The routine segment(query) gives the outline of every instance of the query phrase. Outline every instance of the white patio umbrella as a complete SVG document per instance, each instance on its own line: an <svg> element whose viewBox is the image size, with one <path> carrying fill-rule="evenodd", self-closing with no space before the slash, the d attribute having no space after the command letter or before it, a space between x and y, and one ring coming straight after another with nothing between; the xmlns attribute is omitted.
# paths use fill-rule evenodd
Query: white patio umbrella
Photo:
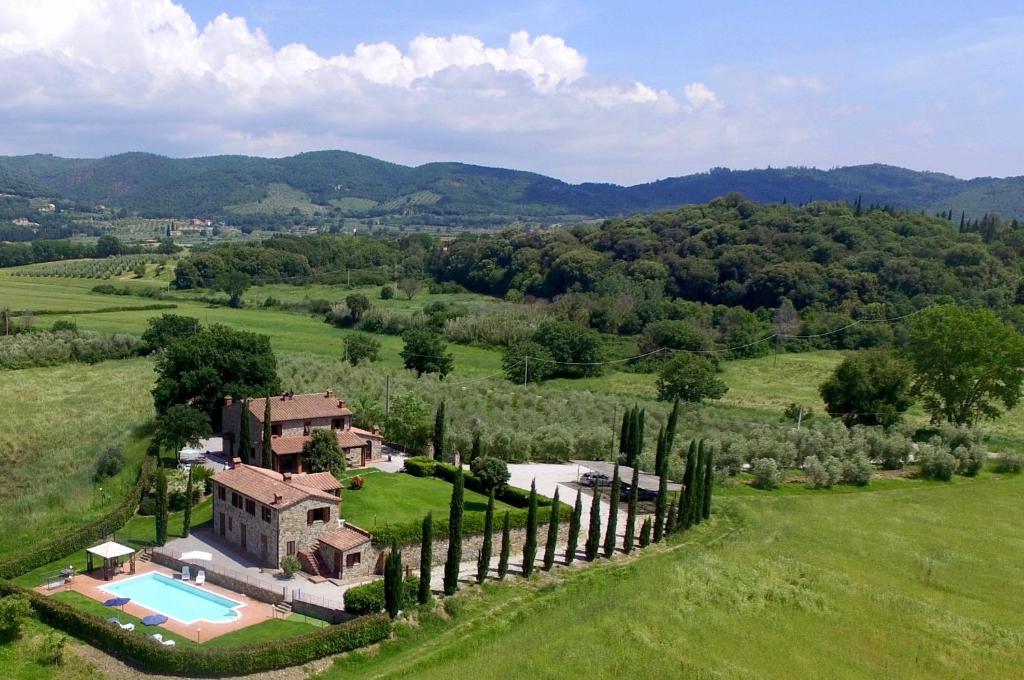
<svg viewBox="0 0 1024 680"><path fill-rule="evenodd" d="M201 551L190 551L182 554L180 558L183 561L212 561L212 556L209 552Z"/></svg>

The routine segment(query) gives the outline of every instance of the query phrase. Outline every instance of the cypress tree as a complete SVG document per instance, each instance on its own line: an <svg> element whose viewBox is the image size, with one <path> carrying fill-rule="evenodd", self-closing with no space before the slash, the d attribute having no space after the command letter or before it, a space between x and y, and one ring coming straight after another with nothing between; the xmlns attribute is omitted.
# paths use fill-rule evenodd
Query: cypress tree
<svg viewBox="0 0 1024 680"><path fill-rule="evenodd" d="M655 473L660 477L653 524L653 540L656 544L662 540L665 526L665 515L667 511L668 493L667 482L667 457L665 453L665 431L663 427L659 432L658 438L656 460L660 463Z"/></svg>
<svg viewBox="0 0 1024 680"><path fill-rule="evenodd" d="M677 520L676 524L678 530L685 530L689 528L688 513L693 492L693 487L698 451L696 441L691 440L687 454L683 480L683 489L680 495Z"/></svg>
<svg viewBox="0 0 1024 680"><path fill-rule="evenodd" d="M531 489L529 497L528 513L526 523L526 536L523 551L523 565L522 570L523 576L528 578L532 573L537 551L537 530L538 526L537 507L537 496L535 480L531 484Z"/></svg>
<svg viewBox="0 0 1024 680"><path fill-rule="evenodd" d="M401 553L397 541L393 541L385 563L384 586L385 608L390 617L394 619L400 610L403 598L403 579Z"/></svg>
<svg viewBox="0 0 1024 680"><path fill-rule="evenodd" d="M437 460L444 460L445 420L445 401L442 400L436 410L432 439L434 450L434 458Z"/></svg>
<svg viewBox="0 0 1024 680"><path fill-rule="evenodd" d="M639 537L639 547L644 548L648 547L651 541L651 520L649 516L642 524Z"/></svg>
<svg viewBox="0 0 1024 680"><path fill-rule="evenodd" d="M639 457L642 452L644 439L645 425L645 410L638 407L632 434L633 440L633 466L637 465L639 461Z"/></svg>
<svg viewBox="0 0 1024 680"><path fill-rule="evenodd" d="M266 468L273 468L272 437L272 417L271 396L267 394L265 403L263 429L262 446L262 466Z"/></svg>
<svg viewBox="0 0 1024 680"><path fill-rule="evenodd" d="M507 510L504 515L502 533L502 540L499 559L498 574L499 580L503 580L507 574L510 554L510 516Z"/></svg>
<svg viewBox="0 0 1024 680"><path fill-rule="evenodd" d="M582 493L578 492L568 532L567 544L565 561L568 566L575 560L581 526L582 508Z"/></svg>
<svg viewBox="0 0 1024 680"><path fill-rule="evenodd" d="M585 553L587 560L593 561L597 557L600 545L601 520L600 517L600 493L599 488L595 487L590 510L589 527L587 539L585 545Z"/></svg>
<svg viewBox="0 0 1024 680"><path fill-rule="evenodd" d="M155 481L156 503L156 514L155 518L156 530L155 541L158 546L163 546L166 542L167 538L168 512L168 485L166 473L163 467L157 469Z"/></svg>
<svg viewBox="0 0 1024 680"><path fill-rule="evenodd" d="M962 212L959 225L959 232L963 232L965 228L966 224L965 217L965 211L962 211Z"/></svg>
<svg viewBox="0 0 1024 680"><path fill-rule="evenodd" d="M702 519L708 519L711 514L711 502L713 490L714 472L714 457L713 452L709 448L705 456L704 492L702 498Z"/></svg>
<svg viewBox="0 0 1024 680"><path fill-rule="evenodd" d="M471 462L481 457L482 455L482 439L480 431L477 431L473 433L472 444L469 460Z"/></svg>
<svg viewBox="0 0 1024 680"><path fill-rule="evenodd" d="M488 503L485 515L483 543L480 554L478 558L477 573L477 583L483 583L488 573L492 554L493 514L494 510L495 492L492 487L488 497Z"/></svg>
<svg viewBox="0 0 1024 680"><path fill-rule="evenodd" d="M194 490L193 471L191 467L189 467L186 486L186 499L185 506L183 510L183 522L182 537L188 537L190 533L190 529L192 512L192 507Z"/></svg>
<svg viewBox="0 0 1024 680"><path fill-rule="evenodd" d="M638 495L639 467L634 465L632 474L631 487L631 491L628 503L627 520L623 545L623 549L624 553L628 554L633 550L635 539L635 527L637 508Z"/></svg>
<svg viewBox="0 0 1024 680"><path fill-rule="evenodd" d="M680 400L676 399L674 403L667 422L666 429L666 443L665 452L666 456L670 455L673 449L680 412L681 404Z"/></svg>
<svg viewBox="0 0 1024 680"><path fill-rule="evenodd" d="M705 451L704 442L702 439L698 445L693 478L692 483L693 491L688 500L689 506L686 511L687 523L687 528L700 522L701 518L702 500L704 485L704 463Z"/></svg>
<svg viewBox="0 0 1024 680"><path fill-rule="evenodd" d="M249 403L246 399L242 401L240 430L237 455L244 461L248 463L252 463L252 437L250 425Z"/></svg>
<svg viewBox="0 0 1024 680"><path fill-rule="evenodd" d="M632 409L626 409L623 414L622 422L620 430L619 446L618 451L620 460L626 460L629 454L629 450L632 440L630 430L632 423Z"/></svg>
<svg viewBox="0 0 1024 680"><path fill-rule="evenodd" d="M559 490L557 486L553 499L549 516L548 530L543 561L544 570L551 570L554 564L557 545L559 526Z"/></svg>
<svg viewBox="0 0 1024 680"><path fill-rule="evenodd" d="M431 596L432 552L432 543L433 529L432 512L428 512L422 521L421 536L420 572L417 596L417 601L421 604L425 604L430 600Z"/></svg>
<svg viewBox="0 0 1024 680"><path fill-rule="evenodd" d="M614 468L611 490L609 517L605 536L604 547L604 556L609 559L614 553L617 541L617 525L619 498L621 491L621 483L619 466L617 463Z"/></svg>
<svg viewBox="0 0 1024 680"><path fill-rule="evenodd" d="M458 465L454 481L450 505L449 524L449 542L444 573L444 595L449 596L455 593L458 587L459 570L462 554L463 487L464 483L462 467Z"/></svg>

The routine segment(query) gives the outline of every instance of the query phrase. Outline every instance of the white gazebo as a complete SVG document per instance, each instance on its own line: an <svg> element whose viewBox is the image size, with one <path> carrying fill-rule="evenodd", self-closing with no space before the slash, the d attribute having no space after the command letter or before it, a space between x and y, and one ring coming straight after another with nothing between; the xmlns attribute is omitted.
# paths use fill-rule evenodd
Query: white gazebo
<svg viewBox="0 0 1024 680"><path fill-rule="evenodd" d="M110 580L120 570L124 556L130 556L130 573L135 573L135 550L131 548L112 541L110 541L87 549L87 571L91 573L94 569L93 556L103 559L103 580Z"/></svg>

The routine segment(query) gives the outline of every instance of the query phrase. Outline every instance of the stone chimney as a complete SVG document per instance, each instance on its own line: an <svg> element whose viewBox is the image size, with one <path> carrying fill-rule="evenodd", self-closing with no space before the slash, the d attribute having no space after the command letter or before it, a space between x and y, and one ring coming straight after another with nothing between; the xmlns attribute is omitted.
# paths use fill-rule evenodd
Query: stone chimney
<svg viewBox="0 0 1024 680"><path fill-rule="evenodd" d="M335 396L334 390L332 389L328 389L325 394L325 398L329 399L333 399Z"/></svg>
<svg viewBox="0 0 1024 680"><path fill-rule="evenodd" d="M375 425L374 425L371 430L372 434L376 435L380 435L380 430L379 426Z"/></svg>
<svg viewBox="0 0 1024 680"><path fill-rule="evenodd" d="M231 460L231 468L234 469L240 467L242 463L242 459L239 457L233 457Z"/></svg>
<svg viewBox="0 0 1024 680"><path fill-rule="evenodd" d="M223 399L224 406L231 406L233 403L233 397L230 395L225 395Z"/></svg>
<svg viewBox="0 0 1024 680"><path fill-rule="evenodd" d="M286 473L283 473L283 480L286 482L291 481L292 477L292 473L288 472L284 472Z"/></svg>
<svg viewBox="0 0 1024 680"><path fill-rule="evenodd" d="M277 505L281 503L283 499L282 495L278 493L275 493L274 496L273 504Z"/></svg>
<svg viewBox="0 0 1024 680"><path fill-rule="evenodd" d="M338 408L343 409L347 407L347 401L343 399L342 399L338 401Z"/></svg>

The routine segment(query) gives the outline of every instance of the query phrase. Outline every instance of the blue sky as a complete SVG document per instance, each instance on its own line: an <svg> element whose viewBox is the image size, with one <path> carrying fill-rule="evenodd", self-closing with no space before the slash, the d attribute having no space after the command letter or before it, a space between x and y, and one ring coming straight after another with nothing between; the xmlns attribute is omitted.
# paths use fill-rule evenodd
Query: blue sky
<svg viewBox="0 0 1024 680"><path fill-rule="evenodd" d="M345 148L403 163L454 160L528 169L576 181L639 182L721 166L843 165L882 162L962 176L1024 174L1024 6L1019 2L634 2L474 2L318 2L292 3L281 0L9 0L14 10L0 15L0 78L14 94L0 105L0 153L46 152L89 156L139 149L175 155L230 153L280 155L320 148Z"/></svg>

